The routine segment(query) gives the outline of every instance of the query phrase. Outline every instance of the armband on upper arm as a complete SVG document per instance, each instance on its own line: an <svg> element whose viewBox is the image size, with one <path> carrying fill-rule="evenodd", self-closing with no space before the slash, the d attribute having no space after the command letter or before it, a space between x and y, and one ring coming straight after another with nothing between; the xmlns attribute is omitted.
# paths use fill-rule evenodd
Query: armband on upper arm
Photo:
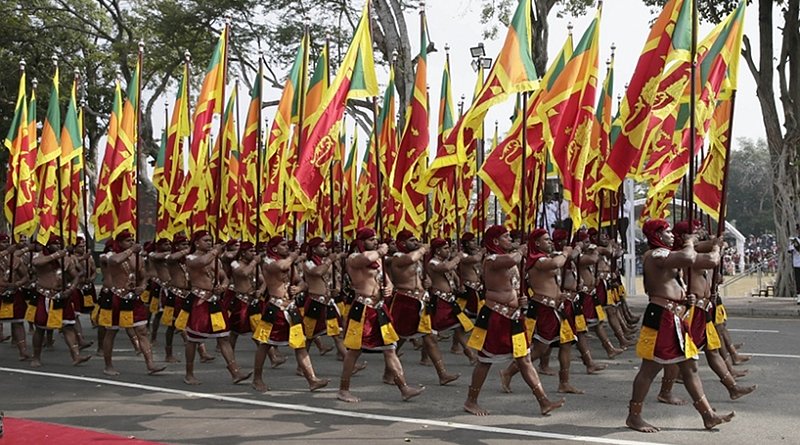
<svg viewBox="0 0 800 445"><path fill-rule="evenodd" d="M654 258L667 258L671 251L665 248L657 248L652 252L651 256Z"/></svg>

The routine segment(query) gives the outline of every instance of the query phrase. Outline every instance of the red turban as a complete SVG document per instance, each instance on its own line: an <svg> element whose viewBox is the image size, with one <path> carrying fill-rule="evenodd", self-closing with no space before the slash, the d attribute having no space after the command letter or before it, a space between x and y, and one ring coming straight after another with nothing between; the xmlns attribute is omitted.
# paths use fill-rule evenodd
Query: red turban
<svg viewBox="0 0 800 445"><path fill-rule="evenodd" d="M210 233L206 230L201 230L197 231L192 234L191 243L193 244L195 243L205 236L210 235Z"/></svg>
<svg viewBox="0 0 800 445"><path fill-rule="evenodd" d="M159 247L164 246L170 243L170 240L167 238L160 238L156 243L157 247L158 245Z"/></svg>
<svg viewBox="0 0 800 445"><path fill-rule="evenodd" d="M295 240L290 240L287 243L288 248L293 251L297 249L298 247L298 242Z"/></svg>
<svg viewBox="0 0 800 445"><path fill-rule="evenodd" d="M143 247L144 252L151 253L155 251L155 247L156 247L155 243L152 241L146 241Z"/></svg>
<svg viewBox="0 0 800 445"><path fill-rule="evenodd" d="M475 235L471 232L466 232L461 236L461 240L464 242L469 242L475 239Z"/></svg>
<svg viewBox="0 0 800 445"><path fill-rule="evenodd" d="M661 219L651 219L644 223L642 230L647 239L649 245L651 249L660 248L665 248L671 250L671 246L667 246L660 238L660 233L669 227L669 223L665 220Z"/></svg>
<svg viewBox="0 0 800 445"><path fill-rule="evenodd" d="M592 243L597 244L598 244L599 238L598 234L599 236L598 230L594 228L590 228L587 232L588 236Z"/></svg>
<svg viewBox="0 0 800 445"><path fill-rule="evenodd" d="M431 251L435 253L437 249L441 248L442 247L447 246L447 241L442 238L436 238L431 241Z"/></svg>
<svg viewBox="0 0 800 445"><path fill-rule="evenodd" d="M407 250L406 242L410 239L414 237L414 235L410 230L404 229L397 234L397 240L396 244L399 251L404 253L408 253L408 248Z"/></svg>
<svg viewBox="0 0 800 445"><path fill-rule="evenodd" d="M239 240L232 238L233 239L229 239L226 243L226 247L234 247L238 242L239 244Z"/></svg>
<svg viewBox="0 0 800 445"><path fill-rule="evenodd" d="M569 234L566 230L562 229L555 229L552 234L551 238L557 250L562 250L568 238Z"/></svg>
<svg viewBox="0 0 800 445"><path fill-rule="evenodd" d="M501 248L493 242L508 232L504 226L498 225L493 225L487 229L485 233L483 242L484 246L489 254L505 254L506 252Z"/></svg>
<svg viewBox="0 0 800 445"><path fill-rule="evenodd" d="M537 228L529 234L527 245L528 249L526 261L526 270L531 267L541 258L547 256L546 252L540 250L537 245L537 241L543 236L548 233L546 229L542 228Z"/></svg>
<svg viewBox="0 0 800 445"><path fill-rule="evenodd" d="M61 244L62 242L62 240L60 236L55 235L51 235L48 240L46 245L49 246L55 244Z"/></svg>
<svg viewBox="0 0 800 445"><path fill-rule="evenodd" d="M275 252L275 248L280 244L285 241L284 236L276 235L269 239L266 249L268 256L274 259L282 259L283 257Z"/></svg>
<svg viewBox="0 0 800 445"><path fill-rule="evenodd" d="M239 248L240 251L247 251L254 248L254 244L252 242L246 241L244 241L240 243Z"/></svg>
<svg viewBox="0 0 800 445"><path fill-rule="evenodd" d="M132 238L133 238L133 234L126 230L120 232L115 238L116 243L117 242L121 242L127 239Z"/></svg>
<svg viewBox="0 0 800 445"><path fill-rule="evenodd" d="M174 244L178 244L189 241L188 240L188 238L183 234L178 234L174 236L172 241Z"/></svg>
<svg viewBox="0 0 800 445"><path fill-rule="evenodd" d="M362 253L365 251L365 241L372 238L376 236L376 232L371 228L367 227L363 227L358 229L356 233L356 239L351 247L351 250L353 247Z"/></svg>
<svg viewBox="0 0 800 445"><path fill-rule="evenodd" d="M314 248L325 243L322 237L315 237L307 241L306 245L307 253L307 257L313 260L315 263L320 264L322 260L321 258L314 254ZM319 263L317 262L319 259Z"/></svg>
<svg viewBox="0 0 800 445"><path fill-rule="evenodd" d="M692 222L692 230L690 227L689 222L685 220L677 222L673 228L673 233L675 237L673 244L673 248L679 249L683 247L684 243L683 236L689 234L695 233L698 229L702 227L702 222L698 219L694 219Z"/></svg>

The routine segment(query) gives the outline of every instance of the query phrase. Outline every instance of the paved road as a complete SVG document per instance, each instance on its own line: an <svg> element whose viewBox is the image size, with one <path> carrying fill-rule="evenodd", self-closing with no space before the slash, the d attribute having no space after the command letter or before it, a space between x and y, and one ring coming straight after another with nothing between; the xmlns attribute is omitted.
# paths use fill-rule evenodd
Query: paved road
<svg viewBox="0 0 800 445"><path fill-rule="evenodd" d="M254 393L248 385L231 386L221 357L209 364L198 364L198 377L205 383L197 388L182 384L182 365L172 365L163 376L147 377L142 359L135 357L124 336L117 338L116 366L124 375L109 380L101 372L102 359L96 356L87 365L76 368L68 366L68 354L62 341L51 351L45 351L44 367L35 371L16 360L16 352L6 344L0 346L0 409L10 416L58 423L173 444L401 444L501 444L535 440L541 443L607 443L626 444L657 443L796 444L795 427L800 411L795 400L800 388L796 370L800 360L800 325L796 320L735 318L729 322L736 340L745 342L744 351L754 354L745 383L759 383L757 393L733 402L701 356L701 374L710 400L719 411L737 410L735 421L712 432L703 431L699 415L690 407L667 406L655 402L656 387L651 390L645 408L645 417L664 431L648 436L624 428L632 380L639 362L631 350L614 360L601 360L611 365L603 375L586 376L579 361L573 360L573 384L588 391L585 395L567 395L567 406L548 417L539 416L535 400L519 378L513 382L514 394L501 394L494 367L480 401L493 415L479 419L461 411L471 370L464 358L445 352L449 368L464 375L451 386L438 387L434 369L417 365L418 353L408 349L402 359L410 382L427 385L426 393L410 402L401 402L397 389L380 383L382 357L365 355L370 367L352 379L353 390L365 400L354 406L334 399L341 365L334 357L312 354L319 375L333 378L331 389L309 394L301 377L295 376L293 358L282 367L265 373L273 390L265 395ZM244 367L251 365L253 346L244 341L237 357ZM546 390L555 397L556 377L542 376ZM603 358L597 340L593 340L593 356ZM688 398L682 387L677 392Z"/></svg>

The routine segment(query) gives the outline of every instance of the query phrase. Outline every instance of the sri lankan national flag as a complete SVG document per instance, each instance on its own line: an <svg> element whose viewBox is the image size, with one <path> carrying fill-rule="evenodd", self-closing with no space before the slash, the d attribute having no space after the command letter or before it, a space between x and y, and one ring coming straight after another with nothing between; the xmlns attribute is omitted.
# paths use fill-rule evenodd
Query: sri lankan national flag
<svg viewBox="0 0 800 445"><path fill-rule="evenodd" d="M342 207L342 222L344 234L347 240L353 240L356 232L358 219L357 214L357 162L354 160L357 158L358 144L357 132L354 131L353 141L343 170Z"/></svg>
<svg viewBox="0 0 800 445"><path fill-rule="evenodd" d="M454 234L456 213L466 214L466 202L462 200L458 213L454 207L454 201L452 193L458 178L453 177L462 169L454 165L452 168L442 169L442 175L446 171L451 173L437 183L433 193L431 218L432 234L438 237L449 238ZM437 160L439 155L447 156L447 150L444 146L447 138L451 133L455 124L455 111L453 106L449 56L448 54L443 70L439 106L437 145ZM437 163L436 159L434 159L433 164Z"/></svg>
<svg viewBox="0 0 800 445"><path fill-rule="evenodd" d="M128 92L123 104L122 116L120 121L110 169L109 181L110 195L112 206L116 211L112 237L124 231L136 233L136 211L137 201L135 180L136 166L136 150L138 135L138 116L140 107L139 86L141 67L137 60L137 65L132 77L128 83Z"/></svg>
<svg viewBox="0 0 800 445"><path fill-rule="evenodd" d="M40 147L36 163L36 173L38 181L38 211L39 227L37 233L37 241L45 245L50 236L59 234L58 207L59 191L57 185L57 179L59 160L61 153L61 142L60 138L61 116L59 102L59 72L57 67L52 80L51 94L49 99L47 115L43 125ZM102 233L100 228L96 228L96 233ZM97 198L102 197L98 188Z"/></svg>
<svg viewBox="0 0 800 445"><path fill-rule="evenodd" d="M77 106L77 77L73 82L70 95L70 99L61 134L61 156L60 161L61 187L61 203L64 233L64 245L74 245L79 229L78 225L81 194L81 175L83 167L83 141Z"/></svg>
<svg viewBox="0 0 800 445"><path fill-rule="evenodd" d="M14 114L8 134L4 141L4 145L9 151L9 160L4 204L4 213L9 226L13 225L13 234L26 233L35 225L35 220L32 207L33 201L28 205L23 204L22 209L18 204L20 199L18 195L23 192L22 187L30 187L32 179L31 175L23 171L22 163L27 163L31 155L31 138L35 139L35 133L30 135L28 108L26 89L26 76L24 70L20 77L19 91ZM24 231L17 225L24 224ZM29 190L31 199L33 190ZM17 217L23 221L17 222Z"/></svg>
<svg viewBox="0 0 800 445"><path fill-rule="evenodd" d="M688 170L689 156L697 156L703 144L705 136L710 126L715 106L720 95L727 98L736 87L736 83L743 31L744 3L740 3L739 7L735 10L708 35L700 44L697 51L699 69L696 70L697 78L696 83L701 86L696 101L696 116L695 135L690 135L689 116L689 88L685 92L676 121L675 131L662 131L662 141L666 141L667 161L659 163L651 174L652 187L648 194L660 193L661 188L684 176ZM695 152L690 154L691 138L694 137Z"/></svg>
<svg viewBox="0 0 800 445"><path fill-rule="evenodd" d="M726 160L730 153L730 128L733 111L733 102L729 100L724 100L717 104L712 120L710 130L710 146L709 151L696 177L694 185L694 201L701 209L715 220L719 220L721 208Z"/></svg>
<svg viewBox="0 0 800 445"><path fill-rule="evenodd" d="M122 106L122 93L120 83L116 80L114 99L110 115L104 156L100 168L96 191L94 209L92 215L92 223L95 229L95 239L102 240L111 237L116 223L116 210L112 199L110 187L110 177L113 166L114 153L123 111ZM55 227L55 221L46 223L41 218L47 215L43 211L40 215L40 224L39 241L48 239L42 237L42 231L48 231ZM57 97L56 100L55 111L48 110L48 120L50 120L51 112L55 114L53 119L60 119L58 112ZM42 153L44 152L45 138L48 132L43 131ZM56 136L52 135L49 144L55 143ZM42 200L45 204L53 202L52 198ZM54 89L57 89L57 76L54 85ZM40 194L40 200L47 196ZM51 97L51 108L53 105L53 98ZM45 130L49 122L45 121ZM53 189L56 187L53 180Z"/></svg>
<svg viewBox="0 0 800 445"><path fill-rule="evenodd" d="M237 89L234 87L230 94L223 118L222 132L217 138L209 165L210 169L211 191L210 196L209 219L221 241L240 238L240 232L241 204L238 198L239 158L239 146L237 124L234 118L236 105Z"/></svg>
<svg viewBox="0 0 800 445"><path fill-rule="evenodd" d="M320 104L319 113L312 116L312 128L307 137L302 140L303 147L299 159L297 168L289 179L293 192L305 208L310 209L316 205L315 197L320 190L334 152L339 134L339 129L347 100L374 96L378 95L377 80L375 74L373 54L369 23L370 17L369 12L370 2L368 1L363 10L361 19L350 45L335 79Z"/></svg>
<svg viewBox="0 0 800 445"><path fill-rule="evenodd" d="M593 189L594 183L598 180L599 171L605 161L609 151L613 100L613 90L614 54L608 62L608 66L606 76L601 93L599 97L592 128L592 149L588 152L586 168L584 176L584 196L581 211L584 224L588 227L598 227L599 221L598 193ZM602 220L604 224L609 221L604 211Z"/></svg>
<svg viewBox="0 0 800 445"><path fill-rule="evenodd" d="M398 216L398 229L407 229L419 236L421 227L425 217L425 205L426 195L421 190L421 176L427 167L427 157L429 141L429 104L427 92L427 33L424 29L421 33L420 52L417 58L417 63L415 79L411 100L406 113L406 121L400 142L398 153L391 177L392 191L402 208ZM423 17L423 30L425 27L425 22Z"/></svg>
<svg viewBox="0 0 800 445"><path fill-rule="evenodd" d="M396 114L394 66L390 67L389 78L384 95L377 126L379 152L381 156L380 168L382 179L382 208L381 208L383 224L388 234L396 234L401 204L391 190L390 174L398 155L398 138L395 118Z"/></svg>
<svg viewBox="0 0 800 445"><path fill-rule="evenodd" d="M154 172L154 184L159 194L159 205L156 232L158 237L166 237L171 239L174 235L182 231L185 227L178 222L184 177L184 146L191 133L191 128L189 118L189 108L188 85L189 78L188 63L185 62L181 81L173 108L171 119L163 146L163 152L160 152ZM161 174L157 177L156 172L160 170Z"/></svg>
<svg viewBox="0 0 800 445"><path fill-rule="evenodd" d="M207 69L194 111L191 144L189 154L189 168L185 177L180 213L178 217L178 223L186 223L187 229L191 232L206 227L208 222L208 203L207 198L209 183L209 169L208 162L211 128L214 115L222 113L224 99L223 95L226 74L227 36L227 26L221 34Z"/></svg>
<svg viewBox="0 0 800 445"><path fill-rule="evenodd" d="M680 73L687 68L691 43L692 11L692 0L669 0L652 28L624 97L620 105L619 121L620 129L606 163L601 170L601 178L594 188L604 188L615 191L627 175L634 172L641 163L644 155L647 134L652 132L651 117L660 97L666 94L680 95L683 90L679 83L668 90L661 90L658 86L665 73L676 73L675 83L681 78ZM668 108L664 114L670 115Z"/></svg>
<svg viewBox="0 0 800 445"><path fill-rule="evenodd" d="M596 16L585 32L567 64L563 69L550 89L550 100L545 102L539 110L540 119L544 122L544 140L548 146L553 164L560 176L563 187L564 198L569 202L570 214L575 229L581 226L581 210L584 193L583 179L589 151L593 150L591 137L594 114L598 78L599 34L601 8L598 8Z"/></svg>
<svg viewBox="0 0 800 445"><path fill-rule="evenodd" d="M377 203L378 199L377 184L378 167L375 154L375 134L373 133L370 138L370 142L365 151L361 168L361 172L358 178L356 191L358 227L376 227Z"/></svg>
<svg viewBox="0 0 800 445"><path fill-rule="evenodd" d="M265 188L263 195L261 195L262 205L261 225L263 233L260 239L283 232L287 214L285 202L288 176L286 172L293 163L294 154L291 149L292 131L292 123L298 120L299 107L294 104L298 97L298 92L300 88L302 68L306 60L307 38L304 37L286 81L270 131L267 138L264 174L262 182Z"/></svg>
<svg viewBox="0 0 800 445"><path fill-rule="evenodd" d="M520 110L515 113L511 129L501 142L487 157L480 170L478 175L496 196L504 212L508 214L513 214L520 201L522 173L522 137L524 114L528 114L526 133L526 173L529 185L527 195L532 196L534 173L540 170L545 161L542 126L535 111L545 99L546 93L572 56L573 48L572 34L569 34L560 52L552 62L541 82L542 88L533 92L527 102L527 110Z"/></svg>
<svg viewBox="0 0 800 445"><path fill-rule="evenodd" d="M531 57L531 42L532 28L531 13L532 9L530 0L520 0L509 27L503 47L497 57L480 92L470 107L462 116L463 124L456 133L457 139L457 153L462 156L470 142L468 135L477 131L485 115L492 106L503 101L511 94L533 90L539 87L539 78Z"/></svg>
<svg viewBox="0 0 800 445"><path fill-rule="evenodd" d="M315 67L307 88L306 97L304 105L304 131L307 135L314 121L311 116L317 113L325 93L329 88L329 49L327 44L322 47L316 62ZM326 171L322 173L326 179L323 183L322 188L317 197L317 206L308 222L308 233L328 239L332 233L331 218L333 211L332 200L333 198L330 185L330 172ZM330 167L334 168L336 160L335 154Z"/></svg>
<svg viewBox="0 0 800 445"><path fill-rule="evenodd" d="M250 93L250 100L241 143L240 164L241 173L239 181L240 198L242 202L242 240L256 243L256 220L258 212L258 203L265 185L262 181L263 177L262 173L264 160L264 156L260 145L262 90L263 74L261 61L259 61L259 70ZM259 240L263 239L259 235Z"/></svg>

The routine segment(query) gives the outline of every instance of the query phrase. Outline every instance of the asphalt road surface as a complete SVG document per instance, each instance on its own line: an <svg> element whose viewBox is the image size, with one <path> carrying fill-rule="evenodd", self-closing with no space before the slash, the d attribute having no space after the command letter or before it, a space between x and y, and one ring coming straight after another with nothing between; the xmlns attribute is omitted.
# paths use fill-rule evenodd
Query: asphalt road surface
<svg viewBox="0 0 800 445"><path fill-rule="evenodd" d="M381 383L383 356L363 354L370 367L352 378L352 391L364 400L358 404L342 403L335 398L341 366L334 353L322 356L312 348L312 358L318 376L332 378L329 388L310 394L303 378L295 375L294 356L287 347L281 350L289 359L281 368L265 370L265 377L272 390L266 394L255 393L248 384L232 385L220 353L212 363L196 364L196 375L204 383L198 387L183 384L183 363L171 365L161 376L147 376L143 360L134 353L125 335L116 336L115 366L123 375L111 379L102 374L102 357L94 357L85 365L72 368L64 341L58 338L54 349L43 352L43 367L36 370L17 360L17 353L7 343L0 345L0 409L8 416L62 424L148 440L177 444L404 444L499 444L535 441L545 444L584 443L627 444L659 443L763 444L798 443L796 424L800 416L798 366L800 362L800 320L734 318L728 322L736 342L744 342L743 352L754 355L750 362L739 367L751 371L740 383L760 385L755 393L733 402L701 355L700 372L709 399L718 412L737 411L733 421L712 431L704 431L700 415L690 406L669 406L655 402L660 378L653 384L644 408L644 418L663 429L657 434L642 434L624 427L632 381L640 362L632 349L613 360L607 360L596 339L591 340L593 356L610 367L600 375L588 375L574 352L571 383L587 392L583 395L566 395L567 405L546 418L538 414L537 402L519 376L512 382L513 394L501 393L498 376L500 365L493 366L479 401L492 415L480 419L462 411L472 369L465 358L449 352L449 341L440 343L449 370L462 373L462 378L447 386L439 386L434 368L418 365L419 353L406 344L402 358L409 383L426 385L424 395L404 403L396 388ZM240 341L236 359L244 369L251 369L254 347L250 341ZM556 398L557 377L541 376L550 398ZM163 332L156 348L156 359L163 359ZM676 385L676 394L688 399L685 389ZM181 341L176 337L176 349L182 352ZM7 435L0 443L12 443Z"/></svg>

